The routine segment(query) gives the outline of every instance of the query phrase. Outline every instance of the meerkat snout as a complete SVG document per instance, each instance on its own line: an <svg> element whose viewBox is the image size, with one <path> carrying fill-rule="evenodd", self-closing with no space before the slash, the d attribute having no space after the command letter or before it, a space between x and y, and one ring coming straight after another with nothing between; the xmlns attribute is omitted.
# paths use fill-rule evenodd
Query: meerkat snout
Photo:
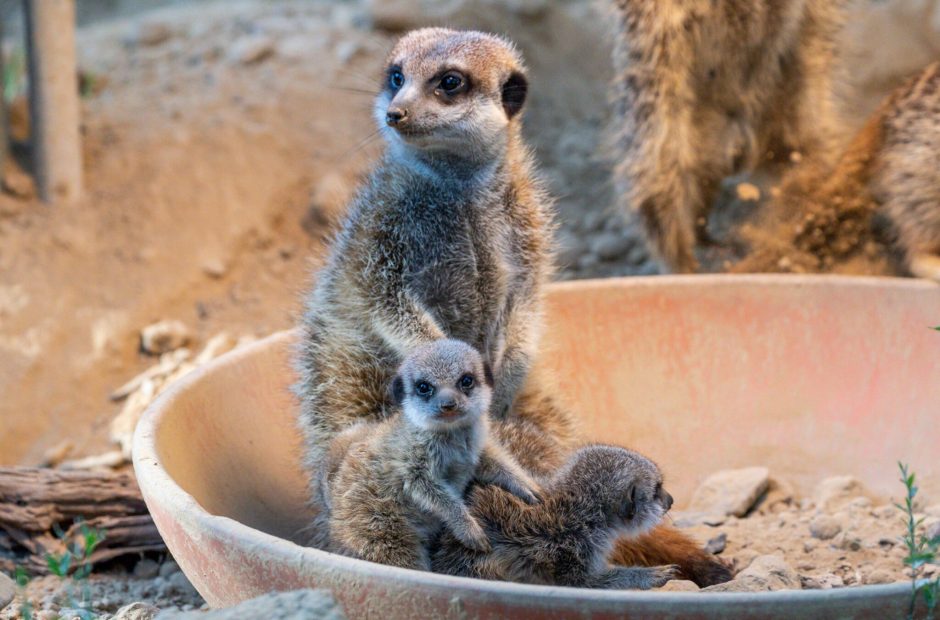
<svg viewBox="0 0 940 620"><path fill-rule="evenodd" d="M456 154L493 156L492 149L505 147L507 128L522 110L528 87L521 57L511 43L494 35L471 31L458 31L440 28L425 28L408 33L398 42L388 58L383 87L375 103L375 117L379 126L394 129L384 134L390 143L404 145L420 150L448 151Z"/></svg>
<svg viewBox="0 0 940 620"><path fill-rule="evenodd" d="M473 347L461 341L444 339L433 342L418 349L402 364L391 388L393 400L400 405L406 418L417 426L433 430L476 423L489 409L491 394L491 376L479 353Z"/></svg>

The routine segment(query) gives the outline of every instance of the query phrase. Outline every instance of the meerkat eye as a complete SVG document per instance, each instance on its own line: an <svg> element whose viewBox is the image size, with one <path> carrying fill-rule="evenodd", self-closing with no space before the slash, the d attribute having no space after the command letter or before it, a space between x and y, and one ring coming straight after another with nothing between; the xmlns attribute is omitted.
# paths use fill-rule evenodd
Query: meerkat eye
<svg viewBox="0 0 940 620"><path fill-rule="evenodd" d="M423 397L429 397L434 394L434 389L432 385L425 381L420 381L415 384L415 389L418 394Z"/></svg>
<svg viewBox="0 0 940 620"><path fill-rule="evenodd" d="M470 374L466 374L461 377L459 381L459 385L463 390L468 391L474 386L475 382L474 377Z"/></svg>
<svg viewBox="0 0 940 620"><path fill-rule="evenodd" d="M389 73L388 82L389 86L393 91L397 91L403 86L405 79L403 74L399 69L394 69Z"/></svg>
<svg viewBox="0 0 940 620"><path fill-rule="evenodd" d="M439 88L449 95L454 95L466 90L466 80L459 73L453 72L448 72L440 79Z"/></svg>

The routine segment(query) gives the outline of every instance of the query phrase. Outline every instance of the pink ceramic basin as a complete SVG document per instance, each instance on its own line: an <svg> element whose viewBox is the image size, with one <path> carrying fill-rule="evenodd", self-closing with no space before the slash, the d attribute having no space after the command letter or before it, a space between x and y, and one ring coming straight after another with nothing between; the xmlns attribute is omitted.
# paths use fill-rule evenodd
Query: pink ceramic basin
<svg viewBox="0 0 940 620"><path fill-rule="evenodd" d="M825 475L853 474L884 495L899 492L895 461L905 459L920 475L924 494L940 500L940 334L927 328L940 323L940 287L921 281L878 278L771 276L696 276L621 279L558 284L551 289L542 362L558 376L558 388L582 421L586 437L632 446L654 457L665 470L680 507L703 476L717 469L761 464L804 491ZM905 584L822 591L703 595L694 593L604 592L469 580L380 566L301 547L290 541L308 521L289 386L293 380L289 352L297 334L287 331L225 356L183 379L155 403L141 422L135 439L134 463L144 496L167 545L197 589L212 606L226 606L268 591L308 587L330 588L351 617L412 618L424 617L495 618L515 614L527 617L872 618L902 617L910 591Z"/></svg>

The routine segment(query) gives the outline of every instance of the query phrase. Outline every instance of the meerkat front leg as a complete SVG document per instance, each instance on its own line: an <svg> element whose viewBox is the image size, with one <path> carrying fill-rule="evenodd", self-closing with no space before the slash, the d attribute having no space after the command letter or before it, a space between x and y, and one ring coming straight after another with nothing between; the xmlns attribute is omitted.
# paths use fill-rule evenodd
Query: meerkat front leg
<svg viewBox="0 0 940 620"><path fill-rule="evenodd" d="M503 314L499 347L495 350L499 358L494 360L493 393L490 411L495 419L505 419L512 409L517 395L528 375L531 365L531 357L537 346L537 324L541 313L535 305L535 293L532 291L518 296L528 301L514 305L512 298L507 303L507 309Z"/></svg>
<svg viewBox="0 0 940 620"><path fill-rule="evenodd" d="M676 578L678 574L678 566L658 566L654 567L612 567L588 579L584 586L602 589L639 589L643 590L660 587L669 581Z"/></svg>
<svg viewBox="0 0 940 620"><path fill-rule="evenodd" d="M448 529L467 547L476 551L487 552L491 550L489 541L482 527L470 513L461 498L457 497L453 492L436 481L425 476L415 476L405 482L405 491L417 505L440 518Z"/></svg>
<svg viewBox="0 0 940 620"><path fill-rule="evenodd" d="M489 443L483 448L474 476L477 481L483 484L491 484L502 488L530 504L537 503L540 499L541 490L537 482L531 478L513 458L500 445L493 443Z"/></svg>

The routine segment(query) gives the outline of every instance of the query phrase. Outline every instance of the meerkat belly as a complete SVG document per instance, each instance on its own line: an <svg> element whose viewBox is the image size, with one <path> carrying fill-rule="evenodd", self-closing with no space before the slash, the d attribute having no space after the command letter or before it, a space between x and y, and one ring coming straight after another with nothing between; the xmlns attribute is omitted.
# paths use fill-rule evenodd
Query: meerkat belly
<svg viewBox="0 0 940 620"><path fill-rule="evenodd" d="M430 244L426 238L419 240L423 247L415 247L405 278L405 285L434 317L452 338L463 340L476 346L482 346L486 326L494 322L499 302L499 295L494 295L494 282L504 279L505 265L493 255L492 248L483 247L475 240L469 220L457 226L453 222L442 228Z"/></svg>

